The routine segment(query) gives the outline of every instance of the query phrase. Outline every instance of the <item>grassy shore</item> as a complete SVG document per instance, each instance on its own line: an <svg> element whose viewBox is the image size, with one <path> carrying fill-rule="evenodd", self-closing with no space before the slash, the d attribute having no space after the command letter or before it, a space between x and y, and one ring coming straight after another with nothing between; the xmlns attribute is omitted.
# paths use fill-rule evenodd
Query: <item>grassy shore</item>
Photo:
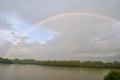
<svg viewBox="0 0 120 80"><path fill-rule="evenodd" d="M81 67L96 68L116 68L120 69L120 62L116 61L112 62L108 62L94 61L81 61L83 62L79 61L71 61L73 60L69 61L55 61L57 60L52 61L48 60L49 61L39 61L31 59L26 59L22 60L18 59L5 59L0 57L0 63L3 64L29 64L40 65L55 66L59 66L74 67Z"/></svg>

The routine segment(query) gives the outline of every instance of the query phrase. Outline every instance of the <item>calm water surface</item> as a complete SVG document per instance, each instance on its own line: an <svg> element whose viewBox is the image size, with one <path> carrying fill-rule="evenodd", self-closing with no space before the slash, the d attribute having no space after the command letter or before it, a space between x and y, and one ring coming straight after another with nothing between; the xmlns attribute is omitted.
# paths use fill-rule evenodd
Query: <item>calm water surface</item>
<svg viewBox="0 0 120 80"><path fill-rule="evenodd" d="M81 68L65 67L56 67L48 66L32 65L13 65L15 64L10 65L0 64L0 80L103 80L104 75L105 75L111 70L109 69L104 69L88 68Z"/></svg>

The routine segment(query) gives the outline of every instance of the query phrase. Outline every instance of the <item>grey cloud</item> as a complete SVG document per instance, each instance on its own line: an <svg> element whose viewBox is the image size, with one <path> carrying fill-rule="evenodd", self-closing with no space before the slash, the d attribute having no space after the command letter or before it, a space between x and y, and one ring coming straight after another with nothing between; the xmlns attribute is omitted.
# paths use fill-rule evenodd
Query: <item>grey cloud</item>
<svg viewBox="0 0 120 80"><path fill-rule="evenodd" d="M45 18L49 17L49 16L58 14L68 12L93 12L105 15L110 16L118 20L120 20L120 14L119 16L120 12L119 10L120 4L119 6L120 1L118 0L108 0L110 1L106 0L102 1L98 0L90 0L92 1L86 0L73 0L75 1L71 0L58 0L60 1L52 0L51 1L47 0L43 1L45 0L40 1L36 0L33 1L33 0L26 1L22 0L18 1L12 0L11 1L7 0L7 2L3 0L2 0L0 4L0 10L3 11L16 11L18 13L31 21L36 22Z"/></svg>
<svg viewBox="0 0 120 80"><path fill-rule="evenodd" d="M4 55L12 44L11 42L7 41L0 41L0 56L3 56L4 58Z"/></svg>
<svg viewBox="0 0 120 80"><path fill-rule="evenodd" d="M1 33L4 33L2 34L1 35L0 39L9 40L7 41L13 42L24 32L30 28L32 24L28 21L20 16L16 13L12 12L0 12L0 29Z"/></svg>
<svg viewBox="0 0 120 80"><path fill-rule="evenodd" d="M48 28L59 33L59 35L56 34L57 38L56 36L53 40L49 41L45 44L41 44L38 42L36 42L28 44L24 43L24 44L20 46L20 44L19 44L12 49L11 52L14 53L9 55L11 56L18 57L23 55L23 57L28 58L30 58L32 55L34 58L45 59L83 59L84 56L84 59L89 58L87 59L94 58L91 60L96 60L97 58L102 60L103 58L106 59L104 58L110 59L108 58L113 57L119 55L120 49L119 40L120 42L120 36L118 35L119 31L115 29L113 29L113 24L119 24L110 20L105 19L98 16L94 16L78 15L73 15L75 16L71 16L61 17L54 20L49 21L44 24L43 25ZM119 60L117 57L116 60ZM72 55L73 57L73 58L71 57ZM17 48L18 45L18 50ZM78 57L76 56L79 55ZM92 56L93 54L93 58ZM22 49L24 50L21 50Z"/></svg>
<svg viewBox="0 0 120 80"><path fill-rule="evenodd" d="M16 32L28 29L30 26L31 28L31 23L29 22L25 19L20 16L16 13L12 12L1 12L0 15L0 28L2 29L9 30L18 31Z"/></svg>
<svg viewBox="0 0 120 80"><path fill-rule="evenodd" d="M45 26L50 29L56 32L56 37L52 40L47 42L47 44L40 44L40 42L36 42L26 43L27 42L25 41L30 39L26 36L20 40L20 42L11 49L9 56L12 57L31 58L46 59L81 59L86 60L84 59L97 60L119 60L120 44L119 46L120 39L120 35L119 37L120 31L120 27L119 29L120 24L107 20L98 17L88 16L87 15L81 16L77 16L73 15L75 16L64 17L54 20L47 22L40 26ZM0 11L12 11L20 14L21 16L26 18L34 23L35 21L35 23L46 18L50 16L67 12L92 12L112 17L117 20L119 21L120 19L120 13L119 9L120 5L120 1L118 0L106 0L102 1L98 0L90 0L92 1L86 0L58 0L60 1L52 0L53 1L47 0L42 0L44 1L38 0L22 0L18 1L14 0L8 1L10 0L4 0L0 1ZM10 25L14 23L10 22L9 24L5 24L4 20L0 17L0 29L6 29L10 30L11 29ZM29 26L23 23L15 30L21 30L20 26ZM92 55L98 55L103 56L103 57L93 57L89 57ZM74 58L69 58L69 55L73 57ZM16 34L12 33L13 37L14 36ZM74 57L74 56L79 55L78 57ZM87 57L81 57L85 55ZM104 55L109 55L105 57L104 56ZM17 27L12 26L15 28ZM112 56L108 56L110 55L112 55Z"/></svg>

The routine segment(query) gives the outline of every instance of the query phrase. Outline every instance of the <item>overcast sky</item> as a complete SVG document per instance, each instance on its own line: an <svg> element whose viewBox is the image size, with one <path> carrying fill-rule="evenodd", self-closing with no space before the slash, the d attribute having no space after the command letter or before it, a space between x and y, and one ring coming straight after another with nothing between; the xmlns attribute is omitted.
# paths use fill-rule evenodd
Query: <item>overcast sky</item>
<svg viewBox="0 0 120 80"><path fill-rule="evenodd" d="M120 7L120 0L0 0L0 56L2 57L15 58L28 58L32 59L49 60L47 59L58 60L93 60L112 61L116 61L114 60L120 61ZM52 16L58 15L63 14L63 16L59 16L53 19L48 20L42 24L41 25L37 25L36 28L35 28L28 32L27 32L30 28L37 23L43 20ZM69 13L68 15L66 14L64 16L64 13ZM23 35L26 31L27 33ZM78 13L79 14L74 14L74 13ZM103 17L103 15L105 16L107 17ZM83 14L86 13L88 14Z"/></svg>

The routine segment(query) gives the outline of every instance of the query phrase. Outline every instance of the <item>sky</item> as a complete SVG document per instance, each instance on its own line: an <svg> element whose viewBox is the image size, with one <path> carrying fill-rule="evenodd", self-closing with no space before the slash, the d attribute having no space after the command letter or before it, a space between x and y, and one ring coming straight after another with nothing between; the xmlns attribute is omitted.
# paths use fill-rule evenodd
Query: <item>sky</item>
<svg viewBox="0 0 120 80"><path fill-rule="evenodd" d="M120 61L120 14L120 0L0 0L0 57L15 58L26 59L51 60L90 60L111 61ZM54 18L57 14L58 16ZM58 15L63 15L61 16Z"/></svg>

